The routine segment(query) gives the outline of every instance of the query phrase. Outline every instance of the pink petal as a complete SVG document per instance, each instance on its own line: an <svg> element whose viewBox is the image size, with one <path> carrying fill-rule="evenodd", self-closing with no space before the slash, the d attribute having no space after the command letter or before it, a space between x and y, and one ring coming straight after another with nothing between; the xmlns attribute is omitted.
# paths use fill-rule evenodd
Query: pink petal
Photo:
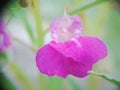
<svg viewBox="0 0 120 90"><path fill-rule="evenodd" d="M3 38L3 42L5 47L9 47L11 45L10 38L10 37L7 32L5 34L4 32Z"/></svg>
<svg viewBox="0 0 120 90"><path fill-rule="evenodd" d="M80 16L76 15L74 16L72 16L71 19L73 19L73 20L81 23L82 25L82 20Z"/></svg>
<svg viewBox="0 0 120 90"><path fill-rule="evenodd" d="M0 42L0 52L4 52L5 50L11 46L11 41L9 36L7 32L2 32L4 33L0 33L0 34L2 38L2 40Z"/></svg>
<svg viewBox="0 0 120 90"><path fill-rule="evenodd" d="M60 43L52 42L49 44L59 52L65 56L71 58L75 60L83 63L84 64L90 65L91 63L91 65L95 63L99 60L103 58L107 55L107 49L105 45L101 40L94 37L81 37L75 40L72 40L64 43Z"/></svg>
<svg viewBox="0 0 120 90"><path fill-rule="evenodd" d="M90 68L93 66L85 66L85 65L80 63L80 62L75 61L71 58L68 58L63 55L56 50L52 47L49 45L45 45L44 47L38 50L36 57L36 63L38 68L40 72L48 75L49 76L57 75L64 78L69 74L71 74L78 77L82 77L86 76L88 71L92 69Z"/></svg>
<svg viewBox="0 0 120 90"><path fill-rule="evenodd" d="M41 72L48 75L49 76L57 75L62 77L66 77L68 73L68 69L65 64L65 62L67 58L66 58L61 54L55 50L55 49L48 45L45 45L44 47L38 50L36 57L36 62L37 66L40 71Z"/></svg>
<svg viewBox="0 0 120 90"><path fill-rule="evenodd" d="M71 40L64 43L60 43L59 41L59 43L54 41L50 42L49 46L50 45L51 46L59 52L65 56L69 58L72 58L77 61L81 61L80 58L81 60L80 55L81 57L83 53L83 49L81 43L80 44L77 40L77 42L73 40Z"/></svg>
<svg viewBox="0 0 120 90"><path fill-rule="evenodd" d="M54 41L63 42L70 40L71 38L75 38L80 36L83 30L82 21L80 17L76 15L77 16L73 16L65 15L64 17L55 19L50 26L50 29L52 37Z"/></svg>
<svg viewBox="0 0 120 90"><path fill-rule="evenodd" d="M71 74L77 77L81 77L80 78L87 76L85 75L88 75L88 70L89 72L92 68L92 65L86 65L81 63L74 60L72 60L68 63L70 63L68 66L68 67L70 71L69 70L70 74Z"/></svg>
<svg viewBox="0 0 120 90"><path fill-rule="evenodd" d="M82 20L81 17L76 15L76 16L73 16L71 18L73 22L72 22L72 25L69 28L70 31L73 31L74 34L74 30L76 30L76 35L78 33L78 35L80 36L79 34L81 34L83 30ZM79 32L79 33L78 32Z"/></svg>
<svg viewBox="0 0 120 90"><path fill-rule="evenodd" d="M78 39L78 40L82 45L84 49L84 54L83 58L82 63L87 64L93 64L107 56L107 48L105 44L99 39L95 37L86 36L88 37L83 37Z"/></svg>
<svg viewBox="0 0 120 90"><path fill-rule="evenodd" d="M11 46L10 36L8 34L6 30L5 22L1 19L0 20L0 52L4 52L7 48Z"/></svg>
<svg viewBox="0 0 120 90"><path fill-rule="evenodd" d="M55 33L57 33L58 25L59 25L61 21L62 20L58 18L56 19L51 23L50 27L50 31L52 35L52 38L55 39L57 38L57 34Z"/></svg>

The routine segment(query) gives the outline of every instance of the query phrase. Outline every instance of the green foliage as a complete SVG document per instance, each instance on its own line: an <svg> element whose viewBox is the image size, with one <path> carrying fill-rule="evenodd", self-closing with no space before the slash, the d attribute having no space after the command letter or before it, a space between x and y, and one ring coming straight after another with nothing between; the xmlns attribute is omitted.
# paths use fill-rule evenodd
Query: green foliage
<svg viewBox="0 0 120 90"><path fill-rule="evenodd" d="M58 77L50 77L49 79L48 86L47 90L61 90L61 86L62 88L63 82L64 80Z"/></svg>
<svg viewBox="0 0 120 90"><path fill-rule="evenodd" d="M100 4L107 1L111 1L109 0L96 0L96 1L86 5L81 7L80 5L78 8L77 8L69 12L70 15L72 15L80 13L80 12L88 9L92 7Z"/></svg>
<svg viewBox="0 0 120 90"><path fill-rule="evenodd" d="M103 78L108 81L120 87L120 81L118 81L118 80L111 77L103 73L99 73L94 71L90 71L90 73L98 76Z"/></svg>
<svg viewBox="0 0 120 90"><path fill-rule="evenodd" d="M33 0L32 5L32 6L25 9L20 6L17 0L13 0L14 2L10 5L8 9L12 18L18 18L23 24L26 29L27 34L28 32L28 36L29 36L34 48L38 48L42 46L43 44L43 40L45 33L43 32L43 28L42 24L41 15L39 8L39 0ZM94 25L92 24L94 23L88 24L90 25L94 28L91 29L93 29L93 33L97 32L98 29L102 30L99 27L105 26L102 24L105 24L103 20L107 17L108 19L108 25L105 27L108 27L106 31L103 31L103 33L107 33L107 35L105 38L112 54L113 55L115 64L118 68L119 70L120 66L120 54L119 56L120 47L119 49L120 44L120 40L119 42L120 34L119 36L120 30L120 13L118 13L114 10L112 8L110 12L105 18L104 15L108 14L102 9L105 9L105 7L101 7L103 8L100 8L101 12L96 12L96 15L92 18L90 19L86 19L88 20L94 22L92 21L98 22ZM61 90L61 88L64 82L64 80L60 78L56 77L52 77L48 78L43 75L40 74L40 82L38 88L41 90ZM36 90L34 86L34 85L24 73L25 72L22 72L21 68L17 66L17 64L12 63L10 66L10 68L15 76L15 77L21 84L26 90ZM88 4L83 6L82 5L77 7L78 8L74 9L67 14L73 15L78 14L82 11L87 10L92 7L99 5L105 2L112 1L110 0L94 0L94 2ZM8 79L6 79L6 76L1 73L0 76L0 81L1 81L4 83L2 84L5 89L6 90L16 90L16 89ZM120 81L119 81L104 74L91 71L90 73L91 73L98 76L103 78L112 83L118 86L120 86ZM35 20L36 30L33 30L31 26L31 21L30 23L27 17L28 13L28 12L25 11L29 9L30 11L31 9L31 14L33 15ZM73 80L74 79L68 78L69 83L71 87L71 89L76 90L81 90L81 87ZM8 58L6 53L0 53L0 59L7 60ZM59 1L58 1L57 5L62 5L58 3L60 2L64 2L63 3L65 2L61 0ZM74 0L70 0L73 2L74 4ZM92 20L93 18L96 18L93 21ZM93 15L87 15L90 16L89 18ZM104 12L105 12L105 14L101 14ZM35 38L35 34L36 36L38 38ZM93 87L95 86L93 83ZM68 0L67 0L68 2L70 1ZM75 0L78 1L80 0ZM58 12L60 11L55 11ZM91 32L90 29L89 31ZM34 44L35 41L35 46ZM101 17L102 15L102 19ZM96 26L94 27L92 26ZM54 6L54 3L53 4Z"/></svg>
<svg viewBox="0 0 120 90"><path fill-rule="evenodd" d="M0 90L17 90L14 84L12 84L14 83L10 81L3 72L0 72L0 83L1 81L0 86Z"/></svg>
<svg viewBox="0 0 120 90"><path fill-rule="evenodd" d="M35 89L32 82L28 79L28 78L21 70L16 64L11 64L10 69L11 67L11 69L15 75L16 79L24 86L25 90L34 90Z"/></svg>
<svg viewBox="0 0 120 90"><path fill-rule="evenodd" d="M0 53L0 60L7 60L8 58L7 53L3 52L4 53Z"/></svg>
<svg viewBox="0 0 120 90"><path fill-rule="evenodd" d="M110 11L108 18L107 28L106 39L107 42L109 46L110 52L111 53L112 53L114 60L114 61L116 64L119 69L120 67L120 53L119 55L120 51L120 47L119 49L120 45L120 39L119 41L120 37L120 12L119 12L116 10L111 8Z"/></svg>

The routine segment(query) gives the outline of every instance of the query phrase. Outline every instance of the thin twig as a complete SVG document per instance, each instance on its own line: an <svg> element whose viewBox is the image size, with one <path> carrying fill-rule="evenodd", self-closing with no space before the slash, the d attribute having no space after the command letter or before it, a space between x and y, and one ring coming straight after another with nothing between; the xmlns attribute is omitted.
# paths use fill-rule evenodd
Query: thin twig
<svg viewBox="0 0 120 90"><path fill-rule="evenodd" d="M36 52L36 50L31 46L25 43L19 39L15 37L12 37L12 39L20 43L34 52Z"/></svg>

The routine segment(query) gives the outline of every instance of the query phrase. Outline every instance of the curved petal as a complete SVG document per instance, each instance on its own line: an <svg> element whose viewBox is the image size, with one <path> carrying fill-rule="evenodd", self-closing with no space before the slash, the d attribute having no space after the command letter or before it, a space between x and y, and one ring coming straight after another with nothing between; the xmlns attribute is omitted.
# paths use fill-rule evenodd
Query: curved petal
<svg viewBox="0 0 120 90"><path fill-rule="evenodd" d="M4 52L7 48L11 46L11 43L9 35L8 36L7 32L2 32L4 33L0 33L1 37L0 38L1 39L0 44L0 52Z"/></svg>
<svg viewBox="0 0 120 90"><path fill-rule="evenodd" d="M82 77L86 76L88 71L91 70L92 66L87 66L76 61L71 58L68 58L63 55L56 50L52 47L49 45L45 45L45 46L38 50L36 57L36 63L38 68L40 72L48 75L49 76L57 75L64 78L67 77L68 74L71 74L78 77Z"/></svg>
<svg viewBox="0 0 120 90"><path fill-rule="evenodd" d="M7 48L11 46L11 43L10 38L6 30L5 23L1 18L0 20L0 52L4 52Z"/></svg>
<svg viewBox="0 0 120 90"><path fill-rule="evenodd" d="M84 56L82 55L83 53L83 49L81 43L77 42L79 41L73 40L69 40L71 41L68 41L64 43L63 43L58 42L60 43L56 42L53 41L48 44L51 46L59 52L65 56L69 58L71 58L77 61L81 61L80 56Z"/></svg>
<svg viewBox="0 0 120 90"><path fill-rule="evenodd" d="M50 30L53 40L57 42L65 42L69 40L74 37L79 37L81 34L83 30L82 24L82 20L81 20L80 16L74 15L76 16L72 16L66 15L64 17L55 19L51 24L50 26Z"/></svg>
<svg viewBox="0 0 120 90"><path fill-rule="evenodd" d="M100 60L101 59L103 59L106 55L107 57L107 48L105 44L99 39L95 37L86 36L88 37L83 37L78 39L79 42L81 43L84 50L84 55L82 59L83 59L82 62L82 63L87 64L93 64Z"/></svg>
<svg viewBox="0 0 120 90"><path fill-rule="evenodd" d="M3 35L3 43L5 47L9 47L11 44L10 37L6 31Z"/></svg>
<svg viewBox="0 0 120 90"><path fill-rule="evenodd" d="M81 63L74 60L71 60L69 66L69 68L70 72L69 70L70 74L71 74L77 77L81 77L80 78L87 76L85 75L88 75L88 70L89 72L92 68L92 65L86 65Z"/></svg>
<svg viewBox="0 0 120 90"><path fill-rule="evenodd" d="M56 33L57 33L58 26L61 22L61 19L58 18L56 19L51 23L50 27L50 31L52 35L53 40L56 40L58 38Z"/></svg>
<svg viewBox="0 0 120 90"><path fill-rule="evenodd" d="M66 59L62 54L58 53L55 49L48 45L45 45L44 47L38 50L36 57L36 62L37 66L40 71L41 72L48 75L49 76L57 75L65 78L66 77L68 73L68 69L65 64Z"/></svg>
<svg viewBox="0 0 120 90"><path fill-rule="evenodd" d="M87 36L85 37L81 37L77 39L73 40L63 43L60 43L52 42L49 44L59 52L67 57L71 58L84 64L90 65L91 63L91 65L95 63L99 60L103 58L107 55L107 49L104 43L99 39L95 37L91 37Z"/></svg>

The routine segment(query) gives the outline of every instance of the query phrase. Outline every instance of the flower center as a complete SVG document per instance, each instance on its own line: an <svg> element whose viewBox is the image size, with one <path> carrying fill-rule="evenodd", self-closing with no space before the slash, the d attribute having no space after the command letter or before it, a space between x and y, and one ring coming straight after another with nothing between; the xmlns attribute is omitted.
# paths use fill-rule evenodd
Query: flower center
<svg viewBox="0 0 120 90"><path fill-rule="evenodd" d="M78 19L78 21L76 20L72 17L68 16L64 16L61 20L60 24L58 26L57 33L56 31L57 37L57 41L61 42L65 42L72 39L73 38L79 37L81 35L82 31L82 27L81 22L80 23Z"/></svg>

